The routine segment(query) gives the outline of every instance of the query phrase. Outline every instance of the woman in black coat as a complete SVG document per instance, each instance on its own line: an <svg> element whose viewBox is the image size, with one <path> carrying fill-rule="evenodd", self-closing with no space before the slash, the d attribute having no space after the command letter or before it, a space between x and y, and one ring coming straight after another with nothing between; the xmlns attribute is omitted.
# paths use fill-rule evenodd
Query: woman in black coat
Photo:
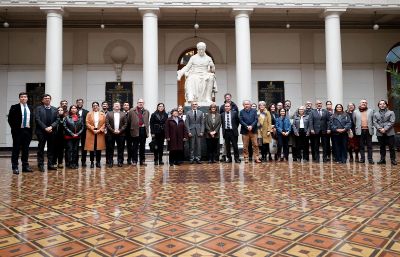
<svg viewBox="0 0 400 257"><path fill-rule="evenodd" d="M183 154L184 146L184 142L188 139L188 134L187 129L183 120L183 119L178 116L179 114L177 109L173 109L171 112L171 117L168 118L165 127L165 136L167 140L168 144L169 156L169 162L171 166L181 164L181 157Z"/></svg>
<svg viewBox="0 0 400 257"><path fill-rule="evenodd" d="M218 113L216 104L212 103L209 108L209 112L206 116L204 121L205 125L205 133L207 149L208 161L210 163L215 163L218 158L219 146L218 148L221 123L221 115Z"/></svg>
<svg viewBox="0 0 400 257"><path fill-rule="evenodd" d="M163 153L165 137L165 122L167 121L168 117L167 113L165 111L165 107L163 103L158 103L157 108L157 110L151 115L150 120L150 127L152 139L155 143L154 156L154 164L157 165L159 164L162 165L164 164L162 157L163 157Z"/></svg>
<svg viewBox="0 0 400 257"><path fill-rule="evenodd" d="M67 152L69 163L68 168L74 169L78 168L78 156L79 144L81 135L84 130L84 125L82 117L79 116L77 106L72 104L69 109L69 115L64 118L63 127L64 125L64 137L66 141L67 148Z"/></svg>
<svg viewBox="0 0 400 257"><path fill-rule="evenodd" d="M58 107L57 129L55 136L55 143L56 147L55 152L53 156L53 164L59 163L58 164L58 168L63 168L63 163L64 155L65 153L65 160L67 167L69 164L69 160L67 157L67 153L65 152L66 146L66 142L64 138L64 129L63 125L64 119L68 114L66 109L65 111L62 106Z"/></svg>

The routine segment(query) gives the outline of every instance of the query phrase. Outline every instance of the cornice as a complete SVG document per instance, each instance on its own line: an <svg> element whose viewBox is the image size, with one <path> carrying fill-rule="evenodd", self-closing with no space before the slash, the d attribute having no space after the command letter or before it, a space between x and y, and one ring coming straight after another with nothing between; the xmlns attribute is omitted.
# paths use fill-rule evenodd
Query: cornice
<svg viewBox="0 0 400 257"><path fill-rule="evenodd" d="M69 8L76 7L99 7L103 8L112 7L154 8L208 8L213 7L236 8L316 8L383 8L385 9L400 8L400 4L399 0L356 0L352 1L344 0L319 0L315 1L305 0L282 0L278 1L260 0L190 0L138 0L140 1L134 0L1 0L0 6L7 7L31 7L35 6L39 7L44 6L60 6Z"/></svg>

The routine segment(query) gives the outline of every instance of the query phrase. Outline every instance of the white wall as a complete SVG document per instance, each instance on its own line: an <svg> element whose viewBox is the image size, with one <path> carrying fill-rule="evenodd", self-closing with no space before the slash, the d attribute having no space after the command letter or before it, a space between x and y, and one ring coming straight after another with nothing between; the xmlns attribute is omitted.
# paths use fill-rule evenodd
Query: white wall
<svg viewBox="0 0 400 257"><path fill-rule="evenodd" d="M325 52L324 39L324 32L320 30L268 30L256 29L251 33L252 70L252 88L250 88L254 101L258 101L257 90L257 81L276 80L285 82L285 98L292 100L293 107L299 106L307 100L315 101L317 99L326 100ZM129 43L134 52L125 66L122 77L122 81L132 81L134 88L134 102L143 95L142 68L142 35L140 30L116 29L102 31L96 30L69 29L64 31L64 49L63 98L71 102L78 98L83 98L88 109L92 101L102 101L105 97L105 82L115 81L115 73L113 65L105 62L104 53L108 44L122 39ZM373 107L379 99L386 97L385 55L392 45L400 41L398 31L371 31L342 31L344 100L346 105L349 101L356 102L365 97ZM18 101L18 93L25 90L25 84L29 82L44 82L45 38L45 30L3 30L0 34L0 84L3 109L8 111L10 106ZM159 100L165 103L168 110L176 106L177 101L176 62L179 55L175 48L193 35L191 30L179 31L161 30L159 49ZM236 100L236 76L234 30L226 30L209 30L202 33L201 38L208 40L219 53L221 62L217 64L217 80L219 92L215 100L221 104L224 92L230 92ZM0 135L0 146L11 146L10 130L5 121L7 112L3 111L0 115L1 120L0 125L7 128L5 134ZM155 106L147 106L150 111L154 111Z"/></svg>

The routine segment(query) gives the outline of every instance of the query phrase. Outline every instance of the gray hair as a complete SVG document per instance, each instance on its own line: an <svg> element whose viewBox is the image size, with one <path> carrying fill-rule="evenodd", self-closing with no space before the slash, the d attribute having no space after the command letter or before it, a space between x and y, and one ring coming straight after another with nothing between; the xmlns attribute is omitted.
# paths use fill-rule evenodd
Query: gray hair
<svg viewBox="0 0 400 257"><path fill-rule="evenodd" d="M266 102L264 101L260 101L259 100L258 105L262 105L266 106Z"/></svg>

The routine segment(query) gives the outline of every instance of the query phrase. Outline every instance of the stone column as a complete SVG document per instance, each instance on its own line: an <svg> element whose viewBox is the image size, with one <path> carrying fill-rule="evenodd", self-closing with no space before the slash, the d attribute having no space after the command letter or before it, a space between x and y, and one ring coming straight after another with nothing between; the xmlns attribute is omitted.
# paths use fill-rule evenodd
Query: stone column
<svg viewBox="0 0 400 257"><path fill-rule="evenodd" d="M47 13L47 19L46 42L46 70L45 91L52 96L52 105L57 106L62 98L62 88L63 56L62 36L63 30L63 8L59 7L44 7L40 8Z"/></svg>
<svg viewBox="0 0 400 257"><path fill-rule="evenodd" d="M343 81L341 41L340 26L340 14L344 12L347 9L326 9L324 13L325 19L325 37L326 59L326 68L327 90L327 99L332 101L333 105L335 105L339 103L343 104Z"/></svg>
<svg viewBox="0 0 400 257"><path fill-rule="evenodd" d="M236 81L237 103L240 107L243 100L253 100L251 90L252 92L251 71L251 53L250 32L250 28L249 15L252 13L253 9L249 8L242 9L233 9L233 13L235 17L235 29L236 51Z"/></svg>
<svg viewBox="0 0 400 257"><path fill-rule="evenodd" d="M143 17L143 98L145 102L145 105L148 110L155 110L158 100L158 33L158 18L159 8L140 8L139 10ZM134 99L134 104L135 104L137 99Z"/></svg>

